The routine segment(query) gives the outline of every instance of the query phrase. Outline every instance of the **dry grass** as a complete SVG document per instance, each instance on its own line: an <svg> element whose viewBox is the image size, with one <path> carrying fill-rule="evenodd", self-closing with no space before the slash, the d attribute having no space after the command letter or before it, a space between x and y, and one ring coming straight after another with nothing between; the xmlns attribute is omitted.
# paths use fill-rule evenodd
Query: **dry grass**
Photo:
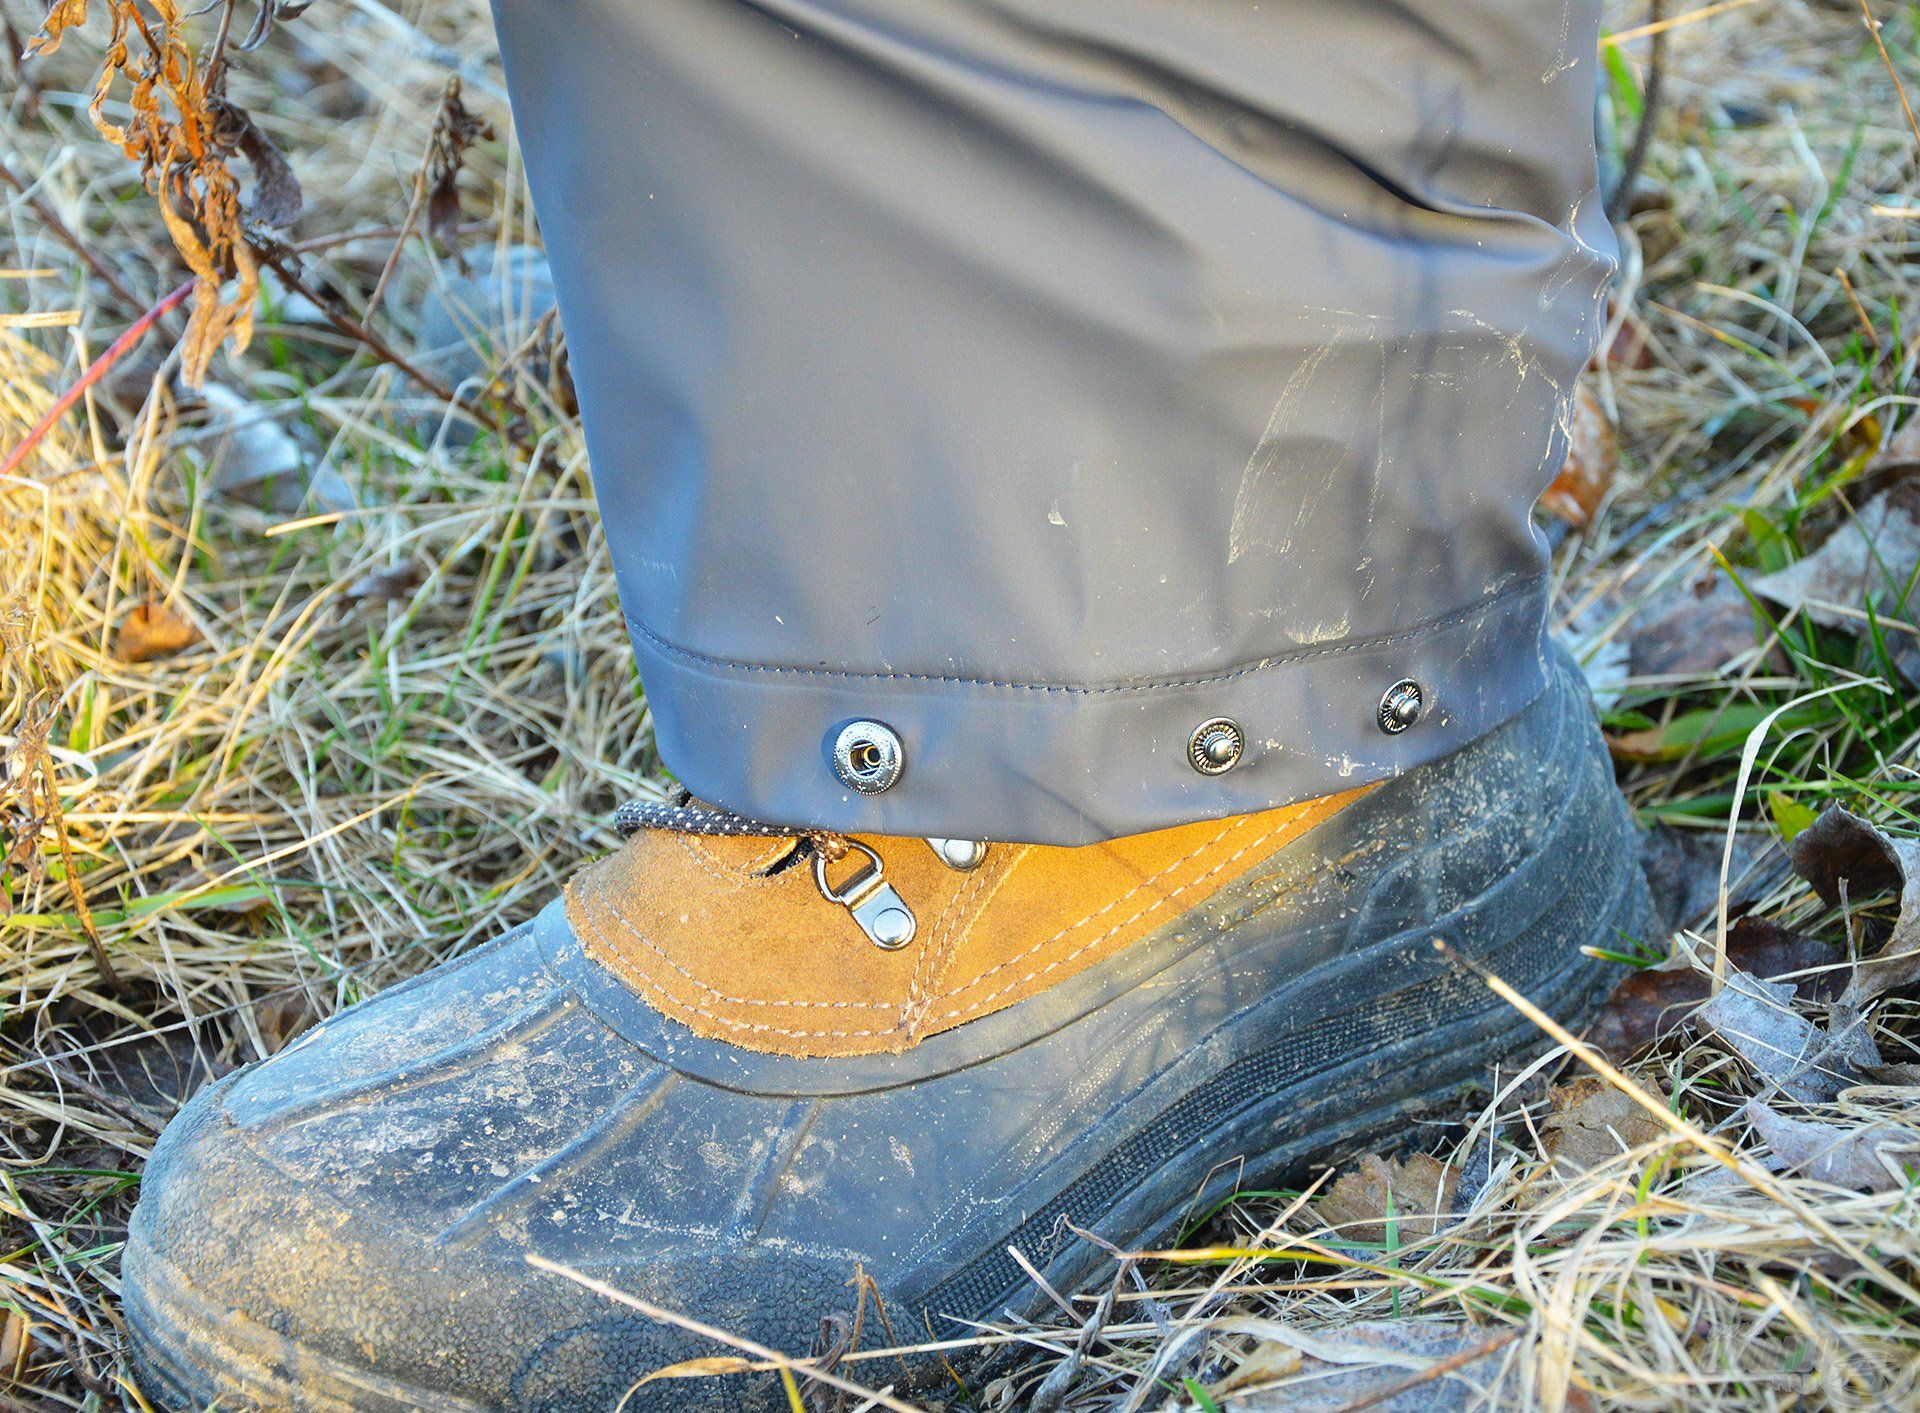
<svg viewBox="0 0 1920 1413"><path fill-rule="evenodd" d="M579 861L608 845L611 805L658 780L574 421L523 355L500 373L519 421L505 439L368 355L271 281L252 351L212 372L228 393L184 394L166 350L178 323L115 370L0 490L0 747L9 753L0 829L27 841L0 874L0 1299L0 1373L31 1406L131 1406L113 1298L118 1245L144 1153L187 1082L269 1052L305 1023L528 915ZM1902 1407L1920 1402L1920 1220L1911 1186L1869 1196L1753 1169L1766 1151L1737 1114L1764 1082L1711 1041L1683 1031L1616 1077L1684 1124L1629 1132L1617 1155L1579 1172L1547 1162L1548 1074L1581 1070L1560 1052L1503 1086L1468 1130L1435 1128L1432 1147L1481 1182L1464 1211L1436 1231L1409 1212L1364 1241L1315 1196L1244 1193L1180 1260L1128 1260L1111 1291L1015 1333L1033 1354L978 1395L986 1407L1428 1407L1438 1398L1543 1407ZM1669 109L1650 159L1660 196L1632 221L1623 308L1647 328L1650 367L1610 364L1595 380L1629 453L1595 528L1560 547L1570 630L1598 661L1634 635L1635 614L1723 555L1743 573L1770 567L1840 517L1913 402L1914 164L1920 149L1878 48L1847 6L1763 0L1675 31ZM1912 833L1916 695L1866 654L1787 615L1770 641L1712 675L1619 681L1618 731L1668 730L1683 745L1626 780L1644 816L1711 839L1738 818L1737 894L1762 915L1842 935L1778 862L1777 827L1832 799ZM314 254L307 278L362 309L395 248L449 69L476 110L509 131L485 8L338 0L291 26L232 75L232 94L291 155L311 197L299 238L385 230ZM0 183L0 448L10 448L108 341L183 276L136 175L85 123L89 43L79 34L9 83L0 150L27 192ZM1394 1351L1412 1318L1454 1343L1456 1368L1387 1401L1332 1377L1368 1338ZM533 238L522 175L506 139L469 154L466 215L502 246ZM329 512L261 510L231 485L274 459L352 487L357 505ZM1850 1087L1817 1118L1920 1135L1920 1090L1894 1081ZM375 325L410 348L406 311L438 268L417 233L402 245ZM1916 1060L1914 1003L1894 997L1871 1017L1885 1059ZM1909 84L1920 78L1913 13L1885 7L1887 53ZM129 615L191 630L182 649L145 657L126 635ZM1750 730L1777 707L1832 688L1768 724L1744 787L1737 766ZM25 0L0 0L20 34L39 21ZM1712 1156L1721 1143L1750 1155L1743 1176ZM539 329L514 327L501 346L540 345ZM1263 1347L1268 1393L1241 1361Z"/></svg>

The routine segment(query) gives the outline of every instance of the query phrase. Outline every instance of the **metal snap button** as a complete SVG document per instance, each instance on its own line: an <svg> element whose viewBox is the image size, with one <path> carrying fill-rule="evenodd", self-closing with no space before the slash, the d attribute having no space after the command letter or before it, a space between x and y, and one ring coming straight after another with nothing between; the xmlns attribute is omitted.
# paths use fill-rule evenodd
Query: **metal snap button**
<svg viewBox="0 0 1920 1413"><path fill-rule="evenodd" d="M859 720L842 727L835 740L832 756L836 773L844 784L863 794L876 794L887 790L897 782L904 768L904 750L898 736L883 724L869 720Z"/></svg>
<svg viewBox="0 0 1920 1413"><path fill-rule="evenodd" d="M988 847L984 841L977 841L930 837L926 841L945 865L956 871L967 872L978 868L986 859Z"/></svg>
<svg viewBox="0 0 1920 1413"><path fill-rule="evenodd" d="M1205 775L1219 775L1231 769L1240 760L1244 747L1244 736L1239 726L1230 719L1216 718L1203 723L1194 729L1188 745L1188 759L1194 770Z"/></svg>
<svg viewBox="0 0 1920 1413"><path fill-rule="evenodd" d="M1380 729L1387 734L1400 734L1419 721L1425 706L1423 689L1413 679L1403 679L1389 687L1380 702L1377 718Z"/></svg>

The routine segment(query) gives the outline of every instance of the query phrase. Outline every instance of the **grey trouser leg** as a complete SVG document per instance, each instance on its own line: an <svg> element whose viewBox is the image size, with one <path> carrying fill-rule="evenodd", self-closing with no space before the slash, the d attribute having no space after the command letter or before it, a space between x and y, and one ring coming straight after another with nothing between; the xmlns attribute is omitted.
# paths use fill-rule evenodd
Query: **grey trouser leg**
<svg viewBox="0 0 1920 1413"><path fill-rule="evenodd" d="M517 121L558 286L600 502L664 760L696 794L756 817L854 831L1074 843L1288 803L1388 776L1451 752L1515 714L1543 688L1544 554L1528 512L1563 455L1566 400L1595 339L1614 249L1597 194L1592 131L1599 0L495 0ZM856 792L836 775L831 743L856 718L884 723L904 745L904 770L883 793ZM1202 773L1189 757L1195 728L1221 717L1240 729L1212 739L1223 773Z"/></svg>

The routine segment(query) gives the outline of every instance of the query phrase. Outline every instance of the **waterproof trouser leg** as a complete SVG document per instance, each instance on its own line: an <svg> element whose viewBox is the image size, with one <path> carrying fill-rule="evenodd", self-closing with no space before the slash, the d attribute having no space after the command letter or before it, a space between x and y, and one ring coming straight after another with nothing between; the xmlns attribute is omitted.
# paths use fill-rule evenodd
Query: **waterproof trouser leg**
<svg viewBox="0 0 1920 1413"><path fill-rule="evenodd" d="M664 760L697 795L761 819L853 831L1076 843L1287 804L1392 775L1447 754L1512 716L1542 690L1543 554L1528 513L1563 453L1566 399L1598 332L1599 292L1613 265L1591 138L1598 0L562 0L494 0L518 124L571 344L597 487ZM864 794L836 774L832 743L855 720L877 721L902 744L892 788ZM1241 733L1231 769L1203 774L1189 758L1196 727L1223 717Z"/></svg>

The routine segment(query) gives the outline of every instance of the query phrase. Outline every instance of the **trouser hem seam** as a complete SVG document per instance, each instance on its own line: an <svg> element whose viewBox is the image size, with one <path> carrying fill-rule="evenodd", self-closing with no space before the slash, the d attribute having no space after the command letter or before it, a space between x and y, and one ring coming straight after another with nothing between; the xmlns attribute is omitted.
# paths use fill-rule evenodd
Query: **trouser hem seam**
<svg viewBox="0 0 1920 1413"><path fill-rule="evenodd" d="M1150 681L1101 684L1025 682L957 675L910 672L867 672L781 664L757 663L710 654L676 644L650 629L631 614L624 615L629 631L658 651L705 669L854 683L899 682L1017 692L1055 693L1087 696L1188 689L1232 682L1247 676L1319 658L1373 650L1415 640L1473 620L1517 596L1540 591L1546 576L1532 576L1492 593L1457 611L1425 620L1398 632L1285 651L1220 672L1164 678Z"/></svg>

